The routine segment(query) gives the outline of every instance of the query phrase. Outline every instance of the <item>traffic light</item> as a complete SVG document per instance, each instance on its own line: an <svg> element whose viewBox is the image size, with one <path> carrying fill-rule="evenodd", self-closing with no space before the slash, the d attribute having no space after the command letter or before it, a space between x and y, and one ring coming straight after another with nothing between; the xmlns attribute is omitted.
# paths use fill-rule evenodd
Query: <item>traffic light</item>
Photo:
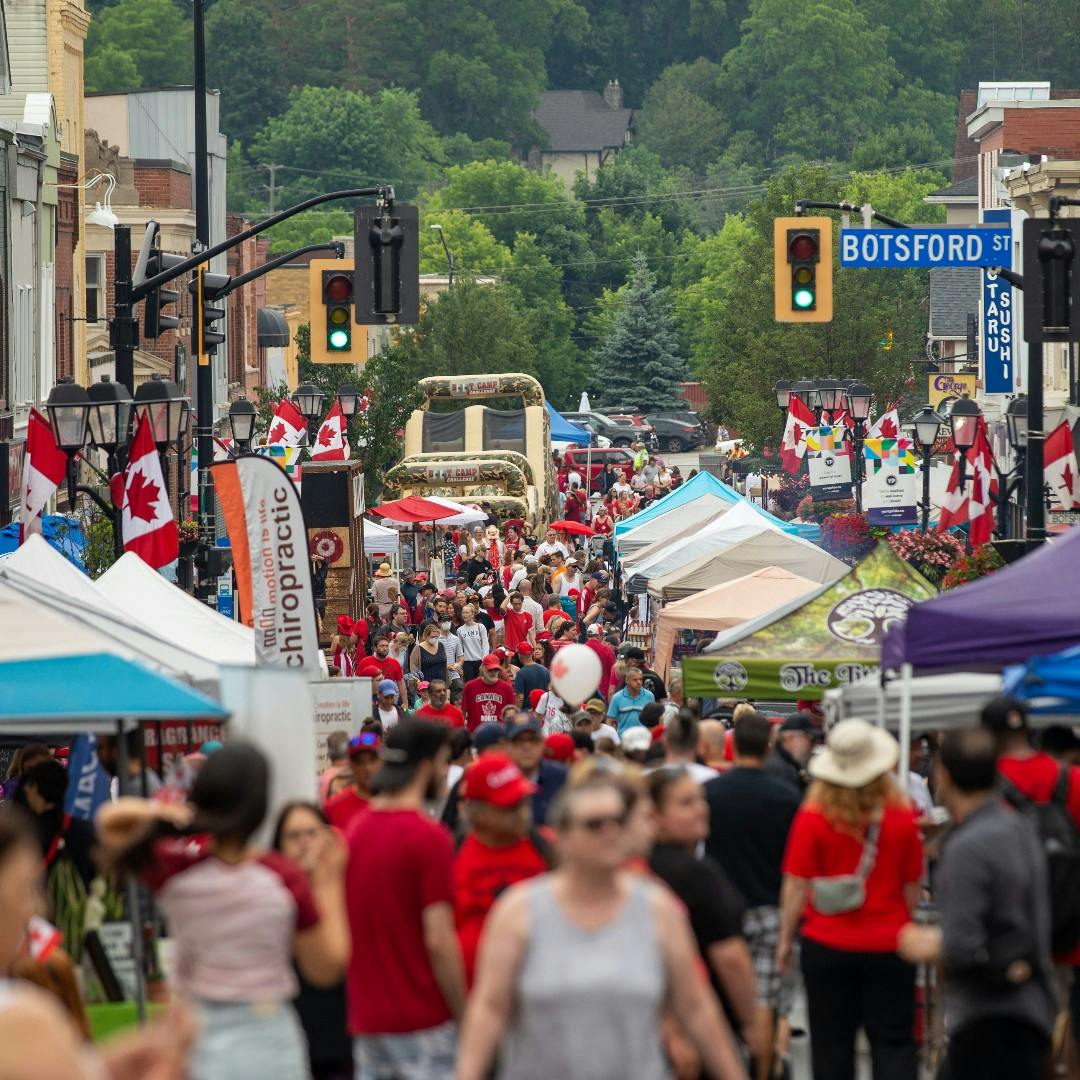
<svg viewBox="0 0 1080 1080"><path fill-rule="evenodd" d="M227 288L231 281L231 276L208 272L204 266L199 266L189 287L194 297L193 312L193 348L199 365L209 364L209 359L216 351L217 346L225 341L224 327L219 328L214 325L225 318L226 310L224 302Z"/></svg>
<svg viewBox="0 0 1080 1080"><path fill-rule="evenodd" d="M820 323L832 321L833 312L832 220L826 217L788 217L774 219L774 297L775 319L782 322L801 323Z"/></svg>
<svg viewBox="0 0 1080 1080"><path fill-rule="evenodd" d="M1080 265L1076 256L1080 249L1080 219L1041 219L1031 218L1023 222L1023 270L1024 338L1028 343L1080 341Z"/></svg>
<svg viewBox="0 0 1080 1080"><path fill-rule="evenodd" d="M309 283L310 353L312 363L351 364L363 363L367 360L366 331L357 334L353 319L353 306L355 298L355 284L354 261L349 259L313 259L308 263Z"/></svg>
<svg viewBox="0 0 1080 1080"><path fill-rule="evenodd" d="M349 353L352 348L352 312L354 285L352 270L323 270L322 275L322 296L326 319L326 348L329 353Z"/></svg>
<svg viewBox="0 0 1080 1080"><path fill-rule="evenodd" d="M416 324L419 320L419 223L417 206L395 205L388 209L377 206L361 206L354 212L356 271L354 275L356 322L360 324L397 325Z"/></svg>
<svg viewBox="0 0 1080 1080"><path fill-rule="evenodd" d="M180 291L162 286L150 293L146 298L144 304L144 336L149 339L156 339L167 331L179 327L179 314L165 314L163 309L179 303ZM154 249L147 260L144 280L149 280L158 274L175 267L185 260L185 256L170 254Z"/></svg>

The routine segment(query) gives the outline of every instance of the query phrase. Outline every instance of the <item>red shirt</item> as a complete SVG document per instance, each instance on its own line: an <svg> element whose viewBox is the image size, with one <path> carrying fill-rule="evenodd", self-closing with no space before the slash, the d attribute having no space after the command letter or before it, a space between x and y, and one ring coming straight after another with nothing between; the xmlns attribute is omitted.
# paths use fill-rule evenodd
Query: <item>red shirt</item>
<svg viewBox="0 0 1080 1080"><path fill-rule="evenodd" d="M911 919L903 894L903 886L919 881L923 872L922 842L911 809L906 806L886 807L879 834L877 856L866 882L866 901L859 910L836 915L821 915L809 901L803 913L802 934L825 947L856 952L894 952L899 932ZM795 816L788 839L783 866L783 872L805 879L855 873L862 854L863 843L849 834L838 831L828 822L818 807L804 803Z"/></svg>
<svg viewBox="0 0 1080 1080"><path fill-rule="evenodd" d="M592 525L594 532L598 535L608 535L612 533L613 529L613 521L609 514L602 519L594 518Z"/></svg>
<svg viewBox="0 0 1080 1080"><path fill-rule="evenodd" d="M461 728L465 726L465 720L463 712L457 707L448 702L440 710L429 704L425 705L415 711L414 716L434 722L445 724L452 728Z"/></svg>
<svg viewBox="0 0 1080 1080"><path fill-rule="evenodd" d="M483 722L500 722L503 709L507 706L515 704L515 695L510 683L501 678L492 684L486 683L481 676L465 683L462 704L469 732L475 732Z"/></svg>
<svg viewBox="0 0 1080 1080"><path fill-rule="evenodd" d="M503 645L511 650L516 649L519 644L528 640L528 634L534 629L532 615L523 610L519 613L511 607L504 612L503 633Z"/></svg>
<svg viewBox="0 0 1080 1080"><path fill-rule="evenodd" d="M447 830L418 811L372 809L355 820L348 834L349 859L346 871L346 899L353 947L347 975L348 1027L352 1035L394 1034L427 1030L451 1020L451 1013L432 970L424 939L422 912L431 905L453 902L453 843Z"/></svg>
<svg viewBox="0 0 1080 1080"><path fill-rule="evenodd" d="M546 872L549 868L532 840L526 837L509 846L494 848L469 835L462 843L454 860L455 922L462 951L468 985L472 986L478 947L484 922L498 897L511 885Z"/></svg>
<svg viewBox="0 0 1080 1080"><path fill-rule="evenodd" d="M336 794L324 803L324 811L330 824L343 831L355 817L368 808L370 800L361 797L352 785Z"/></svg>
<svg viewBox="0 0 1080 1080"><path fill-rule="evenodd" d="M598 638L590 637L585 642L586 646L596 654L600 660L602 671L599 687L601 694L606 698L610 688L611 679L616 659L614 649L608 644Z"/></svg>
<svg viewBox="0 0 1080 1080"><path fill-rule="evenodd" d="M363 659L356 667L356 675L361 677L365 676L380 679L389 679L397 682L403 679L403 673L399 661L389 656L381 659L374 655L370 655Z"/></svg>
<svg viewBox="0 0 1080 1080"><path fill-rule="evenodd" d="M565 614L559 605L555 607L544 609L542 613L542 619L545 626L549 623L551 619L557 616L564 616Z"/></svg>

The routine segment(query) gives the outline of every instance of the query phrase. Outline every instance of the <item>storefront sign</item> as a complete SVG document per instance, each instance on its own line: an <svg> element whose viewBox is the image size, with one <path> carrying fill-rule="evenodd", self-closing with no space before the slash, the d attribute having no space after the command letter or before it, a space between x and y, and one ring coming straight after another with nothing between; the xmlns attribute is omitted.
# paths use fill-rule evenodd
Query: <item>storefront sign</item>
<svg viewBox="0 0 1080 1080"><path fill-rule="evenodd" d="M1002 278L983 269L982 274L981 368L984 392L990 394L1011 394L1014 390L1014 303L1013 287ZM1008 209L982 211L983 223L999 225L1010 223L1011 213ZM1012 265L1011 245L1009 251L1002 253L1001 267L1010 269Z"/></svg>
<svg viewBox="0 0 1080 1080"><path fill-rule="evenodd" d="M969 374L937 373L928 375L928 398L930 406L940 413L943 404L958 399L965 394L972 398L976 395L977 376Z"/></svg>

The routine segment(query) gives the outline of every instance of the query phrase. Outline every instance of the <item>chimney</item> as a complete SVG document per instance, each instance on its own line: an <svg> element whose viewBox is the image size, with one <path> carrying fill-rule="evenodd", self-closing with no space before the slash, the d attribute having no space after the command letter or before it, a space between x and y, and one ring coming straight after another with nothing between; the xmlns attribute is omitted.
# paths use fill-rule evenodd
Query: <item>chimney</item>
<svg viewBox="0 0 1080 1080"><path fill-rule="evenodd" d="M618 80L616 79L608 82L603 92L603 96L606 103L613 109L621 109L623 106L623 92Z"/></svg>

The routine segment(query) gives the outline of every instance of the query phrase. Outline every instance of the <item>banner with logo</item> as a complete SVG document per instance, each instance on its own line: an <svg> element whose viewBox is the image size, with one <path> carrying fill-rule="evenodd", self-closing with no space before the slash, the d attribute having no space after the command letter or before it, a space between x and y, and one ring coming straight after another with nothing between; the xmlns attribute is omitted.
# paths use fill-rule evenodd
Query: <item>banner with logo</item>
<svg viewBox="0 0 1080 1080"><path fill-rule="evenodd" d="M806 434L806 454L810 483L810 492L815 501L830 501L852 498L852 461L849 449L845 444L845 430L843 426L826 425L808 430Z"/></svg>
<svg viewBox="0 0 1080 1080"><path fill-rule="evenodd" d="M904 619L913 603L936 595L935 587L894 552L883 541L849 573L798 608L777 616L773 621L755 631L735 629L720 633L715 648L682 661L684 693L690 696L819 700L827 689L875 675L879 667L881 642L887 630Z"/></svg>
<svg viewBox="0 0 1080 1080"><path fill-rule="evenodd" d="M915 525L918 519L917 472L912 440L905 438L869 438L864 441L865 480L863 488L863 504L870 526Z"/></svg>
<svg viewBox="0 0 1080 1080"><path fill-rule="evenodd" d="M258 663L320 671L318 635L306 529L298 491L280 467L267 457L246 456L212 466L215 489L222 509L231 545L242 620L254 630Z"/></svg>
<svg viewBox="0 0 1080 1080"><path fill-rule="evenodd" d="M941 413L943 405L948 404L966 394L974 400L976 392L977 375L971 374L936 373L928 375L928 401L931 407Z"/></svg>

